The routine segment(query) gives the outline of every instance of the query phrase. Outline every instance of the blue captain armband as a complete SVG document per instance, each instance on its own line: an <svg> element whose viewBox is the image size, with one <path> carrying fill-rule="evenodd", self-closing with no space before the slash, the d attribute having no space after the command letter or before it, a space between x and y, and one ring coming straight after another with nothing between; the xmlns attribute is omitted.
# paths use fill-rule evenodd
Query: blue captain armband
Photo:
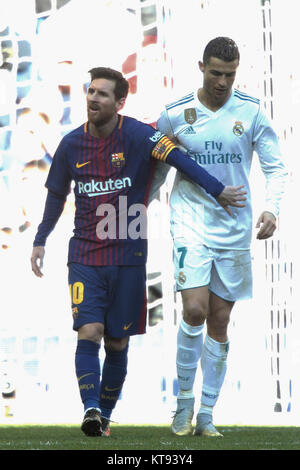
<svg viewBox="0 0 300 470"><path fill-rule="evenodd" d="M184 154L176 148L171 150L166 159L165 162L174 167L183 173L200 186L204 188L206 192L210 194L216 198L221 194L225 187L220 181L213 176L208 173L204 168L199 165L191 158Z"/></svg>

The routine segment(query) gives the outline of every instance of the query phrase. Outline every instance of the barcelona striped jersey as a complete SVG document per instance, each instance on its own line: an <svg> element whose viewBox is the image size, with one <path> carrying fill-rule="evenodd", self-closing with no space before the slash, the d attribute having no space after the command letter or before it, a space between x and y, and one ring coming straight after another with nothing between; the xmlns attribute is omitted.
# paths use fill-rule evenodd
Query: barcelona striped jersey
<svg viewBox="0 0 300 470"><path fill-rule="evenodd" d="M87 122L63 137L53 158L46 183L48 190L65 198L70 191L72 182L74 182L75 203L76 209L75 213L74 232L69 243L68 261L94 266L117 265L140 265L146 263L147 253L147 233L146 210L153 171L157 160L165 161L169 153L175 147L169 139L151 126L126 116L119 115L117 125L108 138L97 138L90 135Z"/></svg>

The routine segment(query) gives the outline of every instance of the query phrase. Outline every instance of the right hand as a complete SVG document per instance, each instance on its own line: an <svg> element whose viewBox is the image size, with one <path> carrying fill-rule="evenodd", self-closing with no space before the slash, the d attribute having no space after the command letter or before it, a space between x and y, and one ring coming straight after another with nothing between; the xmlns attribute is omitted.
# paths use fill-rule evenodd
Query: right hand
<svg viewBox="0 0 300 470"><path fill-rule="evenodd" d="M32 270L37 277L43 277L43 274L41 270L43 266L43 259L45 254L45 250L44 246L37 246L33 248L33 249L31 257L31 262Z"/></svg>
<svg viewBox="0 0 300 470"><path fill-rule="evenodd" d="M246 197L244 196L248 193L246 191L242 191L243 185L239 186L225 186L225 187L221 194L217 197L216 198L217 202L221 205L228 214L232 216L232 212L228 206L238 207L241 208L245 207L245 204L243 204L243 201L246 201Z"/></svg>

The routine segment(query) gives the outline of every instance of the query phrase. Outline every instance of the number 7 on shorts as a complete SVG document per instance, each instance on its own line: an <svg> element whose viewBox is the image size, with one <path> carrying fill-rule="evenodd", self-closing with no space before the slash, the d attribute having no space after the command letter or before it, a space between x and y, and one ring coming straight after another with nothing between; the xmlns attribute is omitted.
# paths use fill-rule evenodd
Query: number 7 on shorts
<svg viewBox="0 0 300 470"><path fill-rule="evenodd" d="M187 248L185 247L179 247L177 250L180 255L179 262L179 267L181 270L184 266L184 262L187 252Z"/></svg>

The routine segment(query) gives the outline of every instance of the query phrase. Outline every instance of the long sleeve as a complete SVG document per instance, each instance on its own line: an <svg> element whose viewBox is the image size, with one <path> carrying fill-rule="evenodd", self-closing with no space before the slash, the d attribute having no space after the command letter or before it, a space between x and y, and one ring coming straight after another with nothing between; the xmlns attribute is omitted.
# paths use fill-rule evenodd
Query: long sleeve
<svg viewBox="0 0 300 470"><path fill-rule="evenodd" d="M255 128L254 145L254 149L258 154L262 170L266 179L266 189L265 210L272 213L276 216L279 214L280 202L284 194L288 178L288 172L282 160L278 142L278 139L276 134L270 125L265 115L260 112L258 115Z"/></svg>
<svg viewBox="0 0 300 470"><path fill-rule="evenodd" d="M48 190L43 217L42 221L38 227L38 231L34 240L33 246L45 246L47 238L53 230L63 211L66 197L61 196Z"/></svg>
<svg viewBox="0 0 300 470"><path fill-rule="evenodd" d="M208 173L204 168L199 165L192 159L185 155L179 150L175 147L168 155L166 159L166 163L172 166L183 173L200 186L204 188L206 192L210 194L214 197L219 196L225 187L220 181L213 176Z"/></svg>

